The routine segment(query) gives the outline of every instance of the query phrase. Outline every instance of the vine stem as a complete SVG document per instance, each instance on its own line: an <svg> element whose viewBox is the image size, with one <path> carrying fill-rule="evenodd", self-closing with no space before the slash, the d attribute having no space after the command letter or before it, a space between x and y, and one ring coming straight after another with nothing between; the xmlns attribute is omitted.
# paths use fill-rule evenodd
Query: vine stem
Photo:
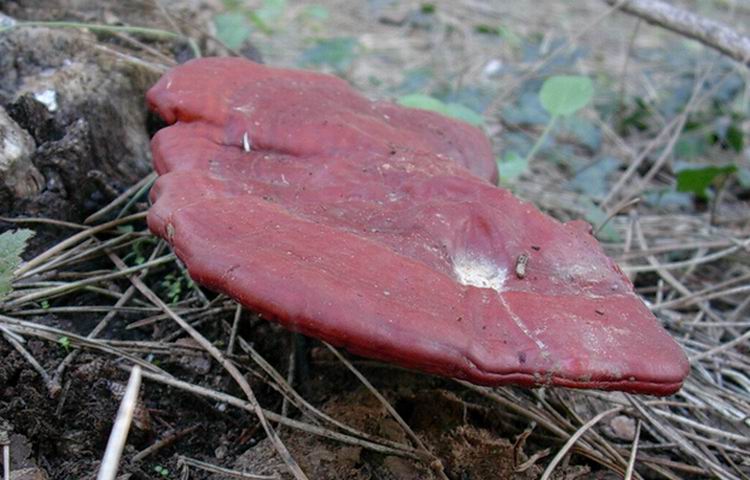
<svg viewBox="0 0 750 480"><path fill-rule="evenodd" d="M529 163L535 155L549 134L556 123L559 116L552 116L549 122L540 136L527 155L526 159L526 163L529 164Z"/></svg>

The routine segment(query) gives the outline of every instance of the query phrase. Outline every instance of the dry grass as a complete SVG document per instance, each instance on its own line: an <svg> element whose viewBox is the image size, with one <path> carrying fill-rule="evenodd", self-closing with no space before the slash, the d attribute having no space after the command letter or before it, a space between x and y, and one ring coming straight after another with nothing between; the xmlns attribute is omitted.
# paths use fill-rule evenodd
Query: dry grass
<svg viewBox="0 0 750 480"><path fill-rule="evenodd" d="M558 463L574 453L627 478L686 477L748 478L750 447L750 210L734 185L728 185L712 210L685 209L677 213L634 199L674 183L674 146L690 112L703 109L711 95L699 86L715 72L718 57L699 49L694 66L695 90L681 110L653 127L623 138L610 118L598 118L595 112L586 113L604 132L602 151L626 159L627 168L611 178L606 196L596 200L620 239L605 245L633 280L647 304L688 353L693 370L681 392L667 399L656 399L616 393L537 389L485 388L462 383L454 389L469 404L480 396L497 404L498 415L507 415L531 430L518 429L517 435L539 435L555 447L530 459L547 466L543 478L549 478ZM409 442L398 443L354 429L323 413L294 389L292 380L260 356L231 327L236 305L222 295L210 301L194 286L175 304L157 296L147 285L150 271L164 272L165 263L180 268L161 242L145 245L150 257L140 264L122 262L136 243L151 235L143 228L144 203L130 202L150 181L146 178L85 225L67 225L73 234L25 263L17 272L14 291L0 307L0 329L4 338L32 364L54 395L60 393L66 368L81 348L122 360L122 365L141 364L145 382L158 382L255 413L296 478L305 478L275 432L281 425L373 451L401 456L432 466L435 475L444 476L440 461L389 405L389 409L408 434ZM331 0L329 27L338 36L354 35L369 53L354 60L344 75L373 96L389 96L411 69L428 68L434 73L428 86L477 84L493 90L493 100L485 114L488 130L500 154L510 128L497 112L516 98L524 83L542 77L546 66L578 47L590 52L569 69L604 79L618 91L654 99L685 71L633 57L634 50L679 44L679 39L616 13L599 2L435 2L437 19L427 31L408 25L388 25L364 5ZM566 186L573 173L559 163L539 158L513 190L562 220L586 215L585 196ZM156 367L144 358L197 349L173 341L188 333L240 384L245 399L206 386L187 383ZM133 328L161 323L162 336L151 341L122 341L97 338L115 315L125 311L142 315ZM293 64L313 33L302 28L266 39L262 45L269 64ZM99 324L85 337L23 319L41 313L89 314L106 311ZM473 34L475 24L509 24L518 38L538 37L542 53L536 61L525 62L517 46ZM23 344L29 336L55 342L66 336L74 350L57 368L45 370ZM285 398L283 414L261 407L241 372L246 368L260 369L263 380ZM694 6L741 27L749 12L741 3L695 2ZM214 347L219 338L205 339L198 331L202 324L223 319L227 353ZM41 308L40 301L74 297L82 292L94 292L97 303ZM636 420L634 438L613 440L611 419L624 416ZM508 67L501 75L488 77L485 68L493 59ZM152 65L162 64L157 56L143 49L132 55ZM184 457L185 468L216 468ZM242 350L254 363L243 366L233 350ZM131 284L118 293L107 286L124 280ZM292 20L304 6L291 5L286 15ZM362 381L387 404L385 398L362 376ZM166 326L167 317L179 324L180 330ZM103 222L118 210L122 219ZM414 11L407 1L397 11ZM356 368L342 356L342 368ZM530 137L540 133L532 128L522 132ZM747 70L736 68L747 80ZM31 220L15 219L20 226Z"/></svg>

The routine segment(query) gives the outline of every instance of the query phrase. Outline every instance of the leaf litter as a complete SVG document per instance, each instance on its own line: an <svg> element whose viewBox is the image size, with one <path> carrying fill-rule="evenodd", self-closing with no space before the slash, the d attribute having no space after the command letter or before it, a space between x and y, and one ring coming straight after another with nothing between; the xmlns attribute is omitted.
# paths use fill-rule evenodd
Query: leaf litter
<svg viewBox="0 0 750 480"><path fill-rule="evenodd" d="M666 401L609 393L550 390L491 389L453 383L354 358L354 363L415 432L451 479L523 468L535 479L577 431L581 435L570 445L568 466L558 465L552 473L574 476L607 470L622 475L634 462L635 476L743 478L747 473L750 391L747 356L750 267L746 174L748 161L736 152L736 132L727 141L708 141L705 147L720 169L729 159L739 170L722 188L708 182L717 204L713 217L705 203L680 201L676 210L647 203L621 210L634 197L677 192L677 174L670 155L655 163L677 135L666 128L687 105L698 114L714 109L712 99L733 95L734 70L717 71L705 90L660 102L657 94L676 82L696 82L674 58L693 55L691 65L722 64L722 59L702 50L686 49L679 38L669 36L670 50L658 48L648 62L663 62L664 68L655 70L639 52L660 32L640 27L631 52L622 40L633 31L633 20L610 12L607 29L623 34L608 36L599 26L579 36L603 12L602 6L572 7L551 1L544 9L546 17L564 19L551 28L532 22L517 9L464 2L434 3L437 20L427 24L407 13L399 23L381 22L389 2L373 2L365 8L326 2L330 31L356 38L363 49L333 52L319 68L336 70L377 97L386 98L404 79L400 73L428 67L434 73L425 90L410 93L435 94L446 79L455 88L468 82L483 83L482 68L499 56L508 68L490 84L509 105L526 89L535 93L548 75L618 72L611 81L615 95L624 90L624 110L619 118L607 104L578 113L602 130L602 152L639 167L607 199L595 198L567 187L577 171L555 152L568 139L557 139L542 148L530 169L511 185L515 192L562 220L584 217L594 204L615 234L604 244L634 281L639 292L691 357L693 372L682 391ZM136 360L150 366L141 400L158 418L151 431L133 432L130 445L143 454L138 462L123 464L123 470L148 476L155 466L204 476L195 464L177 462L180 454L237 471L244 467L234 460L244 453L266 460L253 466L284 476L285 467L273 449L262 457L263 434L222 369L192 371L190 359L208 356L147 299L133 292L127 275L140 275L155 289L166 274L182 271L165 258L162 245L138 247L146 261L122 275L109 276L115 269L106 251L126 257L138 239L148 237L139 214L123 221L133 232L116 232L117 223L100 228L77 224L84 236L52 223L2 223L9 230L27 226L72 241L31 245L27 274L14 278L14 288L0 310L0 325L50 374L60 371L61 387L54 401L25 356L10 343L0 343L2 355L0 416L5 420L42 417L46 424L18 420L13 424L14 465L35 465L35 458L45 458L52 479L93 472L118 402L107 382L123 383L127 375L117 367ZM351 395L362 388L335 356L313 344L306 384L297 381L305 367L291 368L292 338L250 312L243 312L236 334L250 341L280 374L271 377L242 353L229 357L244 373L293 456L301 460L318 451L317 464L303 466L330 478L352 478L370 472L402 478L432 478L441 475L376 403ZM221 348L228 342L236 309L229 300L186 287L170 307ZM322 36L317 26L250 35L272 64L296 66L310 37ZM526 135L529 149L543 129L544 118L511 126L490 109L483 118L501 156L506 134ZM488 22L509 30L523 42L488 43L486 34L455 36L448 31L469 31ZM567 55L576 47L569 39L588 46L589 51L619 52L603 61L592 54ZM640 423L640 436L623 438L622 416ZM711 14L727 19L748 17L743 6L732 12L718 9ZM103 337L88 335L104 317L110 317ZM289 2L278 25L295 18L295 6ZM622 128L617 125L635 107L638 120ZM79 357L68 364L61 337ZM285 378L304 395L292 396L279 380ZM103 407L77 417L81 403ZM435 46L440 55L425 55L420 42ZM23 456L21 443L30 442L36 455ZM607 183L621 179L623 169L606 174ZM589 426L587 422L614 408L617 412ZM289 416L276 415L288 396ZM201 424L200 435L178 431ZM113 307L114 315L97 313L96 307ZM145 326L125 331L126 324L146 321ZM326 419L336 417L354 431L347 430ZM571 152L587 152L573 140ZM326 417L300 403L300 396ZM190 22L180 18L177 23L189 30ZM476 446L462 455L460 445ZM595 89L601 93L601 79L596 76ZM174 437L171 447L158 442ZM111 39L97 39L104 47Z"/></svg>

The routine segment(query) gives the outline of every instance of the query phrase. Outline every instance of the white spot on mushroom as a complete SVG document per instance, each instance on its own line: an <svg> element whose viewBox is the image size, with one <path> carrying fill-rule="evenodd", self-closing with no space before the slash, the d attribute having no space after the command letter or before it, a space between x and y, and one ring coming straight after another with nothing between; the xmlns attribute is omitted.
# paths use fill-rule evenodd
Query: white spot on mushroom
<svg viewBox="0 0 750 480"><path fill-rule="evenodd" d="M509 316L520 330L532 341L536 344L540 351L542 356L545 358L549 355L546 344L538 338L536 334L530 330L523 320L514 312L502 294L498 296L501 303Z"/></svg>
<svg viewBox="0 0 750 480"><path fill-rule="evenodd" d="M494 263L491 259L479 255L463 253L456 256L453 260L453 268L457 279L462 285L493 289L498 292L502 291L508 274L507 269Z"/></svg>
<svg viewBox="0 0 750 480"><path fill-rule="evenodd" d="M542 356L548 355L547 346L537 336L538 332L532 332L520 317L514 312L502 294L504 285L508 275L508 269L496 264L493 260L480 255L463 253L453 258L453 270L460 284L495 290L498 294L499 301L517 327L540 349Z"/></svg>
<svg viewBox="0 0 750 480"><path fill-rule="evenodd" d="M233 107L233 110L238 111L244 114L249 116L250 115L254 112L254 106L252 103L248 103L248 104L235 107Z"/></svg>
<svg viewBox="0 0 750 480"><path fill-rule="evenodd" d="M243 142L243 149L246 153L251 151L251 143L249 137L248 132L244 132L242 140Z"/></svg>

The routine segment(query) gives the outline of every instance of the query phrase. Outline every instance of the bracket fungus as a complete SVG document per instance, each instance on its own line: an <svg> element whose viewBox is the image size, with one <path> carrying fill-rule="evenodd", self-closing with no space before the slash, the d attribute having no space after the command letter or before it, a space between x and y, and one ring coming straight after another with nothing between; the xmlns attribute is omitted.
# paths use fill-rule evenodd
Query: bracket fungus
<svg viewBox="0 0 750 480"><path fill-rule="evenodd" d="M489 141L478 128L432 113L364 99L339 78L313 72L273 68L234 58L208 58L191 61L168 72L147 94L149 106L171 125L159 131L152 140L153 163L160 176L153 189L148 222L153 232L169 241L194 280L274 319L288 328L344 347L354 353L437 374L489 385L557 386L619 390L662 395L678 391L690 368L683 352L634 292L631 283L604 253L584 222L559 223L495 184L498 174Z"/></svg>

